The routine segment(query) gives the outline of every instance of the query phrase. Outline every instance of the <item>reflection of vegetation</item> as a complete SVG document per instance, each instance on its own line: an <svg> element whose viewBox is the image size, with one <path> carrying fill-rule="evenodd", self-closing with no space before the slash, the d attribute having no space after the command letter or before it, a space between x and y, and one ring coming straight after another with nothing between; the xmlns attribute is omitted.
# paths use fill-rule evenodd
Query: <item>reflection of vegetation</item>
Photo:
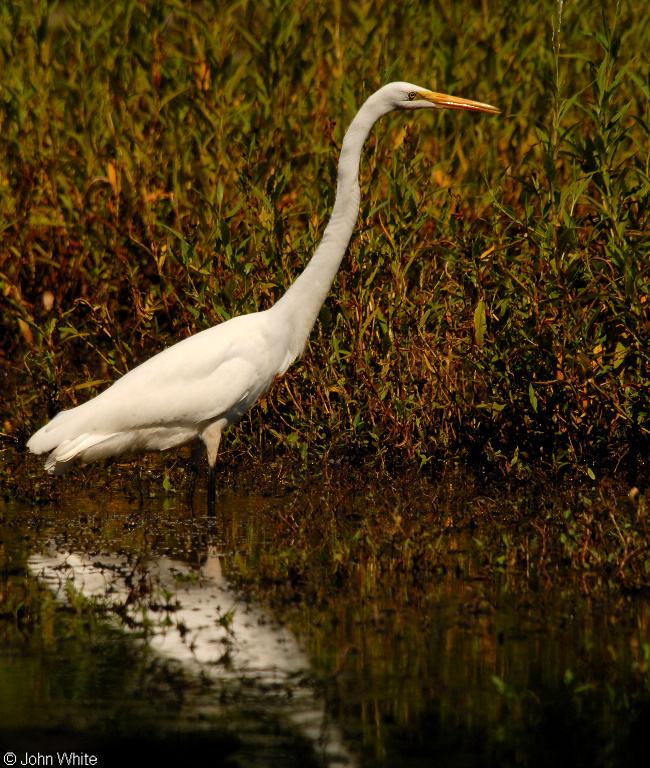
<svg viewBox="0 0 650 768"><path fill-rule="evenodd" d="M650 330L648 126L648 91L643 57L631 52L648 50L650 24L633 3L512 4L496 13L477 3L309 3L303 0L200 4L192 11L183 0L132 0L107 6L72 0L62 5L11 0L0 7L0 121L1 323L0 350L22 374L9 381L3 432L20 438L53 411L80 401L158 348L239 312L267 307L305 264L331 207L338 143L356 107L377 85L401 76L499 104L504 116L485 121L450 113L414 130L404 114L386 120L365 153L360 226L304 359L233 432L231 447L284 455L419 465L441 458L495 467L500 473L527 476L534 467L592 477L604 467L642 470L647 452Z"/></svg>
<svg viewBox="0 0 650 768"><path fill-rule="evenodd" d="M273 701L249 685L221 685L162 661L135 638L113 630L88 604L78 613L50 603L46 610L32 605L32 625L23 628L21 644L6 635L6 622L0 621L4 649L0 661L0 745L20 754L84 751L97 755L99 761L112 765L122 764L131 749L146 750L148 759L158 758L161 765L183 760L203 749L210 750L215 765L226 765L228 760L254 760L259 750L259 741L265 741L265 752L284 765L320 766L306 737L294 732L283 721L281 707L275 713L269 703Z"/></svg>
<svg viewBox="0 0 650 768"><path fill-rule="evenodd" d="M617 504L603 495L588 492L527 498L503 492L500 502L479 495L460 477L438 486L426 483L370 488L365 477L346 476L341 486L319 487L311 497L291 490L290 483L278 494L277 475L236 478L264 494L223 492L218 519L195 518L167 499L150 501L142 510L120 499L114 489L95 501L62 495L58 509L33 507L20 513L4 508L4 573L24 561L24 547L38 548L44 536L74 551L98 552L119 550L135 564L165 554L199 566L209 546L223 553L223 567L251 599L270 602L278 617L303 638L330 711L368 765L416 765L428 756L477 764L541 764L559 753L563 738L571 755L592 730L581 765L599 753L598 765L625 765L639 739L650 704L650 613L645 595L647 550L628 558L615 526L625 539L633 528L638 539L628 543L628 555L645 541L645 498ZM106 616L126 617L73 595L64 610L40 595L35 605L29 581L15 588L15 576L6 583L2 624L4 641L18 648L19 657L70 647L75 656L112 654L101 645L123 642L104 623ZM132 595L158 622L165 619L157 608L170 602L143 565L133 580L139 590ZM162 680L176 680L187 714L215 698L215 688L199 694L191 680L165 672ZM142 652L115 685L136 696L133 680L145 680L152 658ZM79 687L65 689L83 701L91 672L74 674ZM58 675L71 667L51 662Z"/></svg>
<svg viewBox="0 0 650 768"><path fill-rule="evenodd" d="M460 478L447 487L394 487L353 497L346 488L336 495L266 509L275 525L275 540L251 562L234 564L239 582L264 595L303 638L324 678L338 718L362 744L369 764L417 764L427 756L469 760L471 764L503 764L548 765L551 758L562 759L562 740L579 765L624 765L618 755L633 755L650 710L650 612L647 601L649 545L644 499L619 504L602 494L574 493L528 499L503 493L500 502L467 494ZM594 729L595 734L579 758L579 744Z"/></svg>
<svg viewBox="0 0 650 768"><path fill-rule="evenodd" d="M129 610L108 589L106 599L87 598L65 580L57 601L32 576L17 574L16 561L26 554L11 546L11 556L1 563L3 579L0 596L0 746L20 754L88 752L109 765L122 764L130 750L146 750L148 759L157 759L163 765L185 762L188 756L209 749L215 765L253 765L322 766L313 743L288 720L283 704L288 692L245 677L222 680L162 659L146 644L153 621L166 625L164 608L174 610L162 590L154 589L157 580L146 568L124 563L142 588L126 596ZM9 511L5 519L12 539L37 545L42 534L40 519L34 529ZM59 531L72 549L79 550L87 532L64 515ZM217 620L228 629L232 619L232 611ZM99 532L83 513L79 517ZM128 538L121 543L129 550ZM171 631L183 632L181 625Z"/></svg>
<svg viewBox="0 0 650 768"><path fill-rule="evenodd" d="M456 573L468 579L492 578L501 573L509 579L524 579L514 590L570 581L582 594L596 594L614 584L630 593L647 591L650 584L650 526L646 496L637 493L622 499L602 491L555 490L547 495L537 491L531 497L499 488L497 501L481 494L471 495L471 483L460 477L435 487L426 483L401 485L394 482L392 491L366 489L362 496L346 501L346 490L339 507L329 498L284 510L277 520L277 552L254 565L271 584L288 579L303 597L319 599L333 589L360 589L370 591L380 584L398 594L400 586L415 586L434 576ZM317 566L322 574L317 580L308 575Z"/></svg>

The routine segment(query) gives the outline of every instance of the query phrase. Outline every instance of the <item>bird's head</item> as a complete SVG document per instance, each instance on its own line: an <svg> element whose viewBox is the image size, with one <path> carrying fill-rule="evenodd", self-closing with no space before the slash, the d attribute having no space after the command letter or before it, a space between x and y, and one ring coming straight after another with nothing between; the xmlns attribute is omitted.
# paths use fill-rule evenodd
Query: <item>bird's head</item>
<svg viewBox="0 0 650 768"><path fill-rule="evenodd" d="M501 111L491 105L462 98L438 93L428 90L416 85L404 82L393 82L380 89L376 95L385 101L389 109L404 109L408 110L432 108L437 109L447 108L482 112L495 113Z"/></svg>

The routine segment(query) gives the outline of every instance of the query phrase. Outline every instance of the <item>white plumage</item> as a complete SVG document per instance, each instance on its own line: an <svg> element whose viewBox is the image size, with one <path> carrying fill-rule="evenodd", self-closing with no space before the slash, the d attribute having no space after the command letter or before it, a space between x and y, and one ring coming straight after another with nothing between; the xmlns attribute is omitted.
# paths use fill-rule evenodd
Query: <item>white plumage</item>
<svg viewBox="0 0 650 768"><path fill-rule="evenodd" d="M44 466L51 474L61 474L77 459L86 462L124 453L168 449L191 443L197 448L207 447L209 468L208 511L214 511L214 470L221 433L241 417L302 353L311 330L334 279L350 239L358 215L360 195L358 177L362 147L372 126L380 117L396 109L453 108L494 113L499 110L489 105L434 93L408 83L391 83L373 94L357 113L344 138L339 162L337 192L333 212L321 242L304 271L272 309L237 317L175 344L129 372L97 397L71 410L61 412L31 438L26 446L36 454L50 453Z"/></svg>
<svg viewBox="0 0 650 768"><path fill-rule="evenodd" d="M274 326L263 318L264 312L235 318L230 321L206 330L165 350L131 371L98 396L78 407L60 413L32 437L27 446L35 453L52 452L45 465L49 473L60 474L77 458L86 462L122 453L173 448L200 438L203 431L217 420L225 420L224 428L235 421L266 391L273 379L287 367L277 340L268 331Z"/></svg>

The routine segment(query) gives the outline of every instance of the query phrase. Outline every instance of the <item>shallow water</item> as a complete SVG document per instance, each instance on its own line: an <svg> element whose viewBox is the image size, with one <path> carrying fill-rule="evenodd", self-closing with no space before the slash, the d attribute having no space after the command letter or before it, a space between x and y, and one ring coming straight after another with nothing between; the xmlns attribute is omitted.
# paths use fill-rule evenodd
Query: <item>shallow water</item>
<svg viewBox="0 0 650 768"><path fill-rule="evenodd" d="M167 763L209 747L217 765L463 765L641 765L650 718L650 602L612 590L591 598L587 590L555 588L551 582L520 589L524 574L506 572L486 580L465 566L475 544L470 535L451 532L445 546L446 567L416 598L400 587L336 594L313 605L277 607L273 617L261 603L245 600L234 591L226 575L257 564L261 555L275 558L268 509L287 504L286 498L231 492L222 494L217 520L191 516L175 497L148 500L142 507L120 496L67 494L57 509L0 502L4 583L27 574L47 587L59 609L46 610L38 627L27 631L8 606L1 612L2 654L0 661L0 747L19 756L77 751L97 755L106 766L136 743Z"/></svg>

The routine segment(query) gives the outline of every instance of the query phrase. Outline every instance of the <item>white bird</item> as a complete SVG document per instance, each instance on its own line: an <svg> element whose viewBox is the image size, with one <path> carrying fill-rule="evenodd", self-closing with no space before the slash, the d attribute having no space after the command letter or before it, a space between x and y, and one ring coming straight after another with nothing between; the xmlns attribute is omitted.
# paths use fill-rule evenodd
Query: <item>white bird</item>
<svg viewBox="0 0 650 768"><path fill-rule="evenodd" d="M276 304L264 311L236 317L175 344L135 368L90 401L59 414L32 436L26 446L35 454L50 453L44 468L51 474L62 474L77 459L87 462L124 453L171 449L192 443L193 466L195 470L205 445L209 467L208 512L214 514L215 492L215 466L222 433L237 420L268 390L275 378L284 374L292 363L302 355L310 333L333 282L353 232L360 206L359 167L363 145L373 125L383 116L395 110L437 109L448 108L493 113L500 111L487 104L439 94L405 82L394 82L381 88L367 99L349 126L342 145L338 169L337 191L333 211L320 243L305 269ZM190 487L190 501L194 484L194 474Z"/></svg>

